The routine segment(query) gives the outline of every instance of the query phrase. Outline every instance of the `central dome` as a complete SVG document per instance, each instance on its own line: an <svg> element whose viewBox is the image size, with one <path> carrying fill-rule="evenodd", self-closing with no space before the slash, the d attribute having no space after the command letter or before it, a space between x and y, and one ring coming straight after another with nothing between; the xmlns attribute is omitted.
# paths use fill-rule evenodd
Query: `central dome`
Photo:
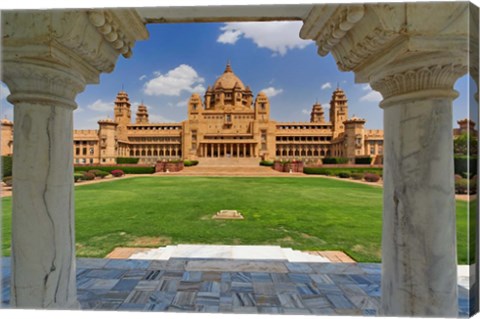
<svg viewBox="0 0 480 319"><path fill-rule="evenodd" d="M239 88L244 91L245 87L242 81L234 74L230 65L230 63L227 63L226 68L224 72L215 82L213 88L214 90L220 88L232 90L235 87Z"/></svg>

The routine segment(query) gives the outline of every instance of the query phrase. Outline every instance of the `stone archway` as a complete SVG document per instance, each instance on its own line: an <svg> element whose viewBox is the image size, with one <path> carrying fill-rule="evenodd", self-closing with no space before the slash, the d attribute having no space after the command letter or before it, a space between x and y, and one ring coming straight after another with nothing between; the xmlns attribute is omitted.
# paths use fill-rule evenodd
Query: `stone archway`
<svg viewBox="0 0 480 319"><path fill-rule="evenodd" d="M153 8L110 10L75 10L2 13L2 49L3 79L12 94L7 98L14 106L15 121L20 128L14 131L14 184L12 234L12 306L26 308L76 308L73 190L72 113L76 106L75 97L88 83L98 83L99 73L112 71L119 54L130 58L135 41L148 39L145 24L162 22L304 20L301 37L316 40L320 56L332 53L341 71L354 71L358 83L369 83L385 97L381 105L385 112L385 170L382 291L383 310L385 315L457 316L456 263L453 175L451 102L456 96L452 86L455 80L467 71L469 53L474 52L471 56L471 73L478 77L478 48L469 47L470 36L478 46L478 11L467 3L442 3L400 4L386 4L350 5L346 4L237 7L198 7L193 10L187 7ZM470 34L467 22L470 18L477 25ZM211 156L219 156L215 150L210 150ZM32 152L40 156L29 157Z"/></svg>

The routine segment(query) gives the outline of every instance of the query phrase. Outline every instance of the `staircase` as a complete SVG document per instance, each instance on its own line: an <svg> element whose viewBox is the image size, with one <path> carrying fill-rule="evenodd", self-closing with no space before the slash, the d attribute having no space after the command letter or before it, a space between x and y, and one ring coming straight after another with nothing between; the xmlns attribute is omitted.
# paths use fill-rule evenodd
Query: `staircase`
<svg viewBox="0 0 480 319"><path fill-rule="evenodd" d="M173 175L192 176L261 176L287 176L290 174L278 172L274 170L270 167L260 166L256 162L256 166L226 166L228 165L220 166L207 166L197 165L199 166L186 167L181 171L169 174Z"/></svg>
<svg viewBox="0 0 480 319"><path fill-rule="evenodd" d="M221 158L200 158L199 161L198 167L237 167L235 168L244 167L259 167L260 158L231 158L223 157Z"/></svg>

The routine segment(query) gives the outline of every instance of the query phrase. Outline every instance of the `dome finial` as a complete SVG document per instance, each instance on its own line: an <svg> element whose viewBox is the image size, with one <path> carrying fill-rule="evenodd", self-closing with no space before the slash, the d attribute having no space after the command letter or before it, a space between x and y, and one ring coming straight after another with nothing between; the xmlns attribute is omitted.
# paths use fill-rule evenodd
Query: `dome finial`
<svg viewBox="0 0 480 319"><path fill-rule="evenodd" d="M224 73L231 72L233 73L230 62L230 60L228 60L227 63L226 68L224 72Z"/></svg>

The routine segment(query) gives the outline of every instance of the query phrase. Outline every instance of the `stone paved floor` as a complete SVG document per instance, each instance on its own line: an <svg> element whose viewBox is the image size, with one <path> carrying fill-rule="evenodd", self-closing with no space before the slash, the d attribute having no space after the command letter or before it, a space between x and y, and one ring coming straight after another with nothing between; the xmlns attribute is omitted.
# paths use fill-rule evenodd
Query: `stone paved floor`
<svg viewBox="0 0 480 319"><path fill-rule="evenodd" d="M145 311L232 313L347 315L376 316L380 301L380 264L354 263L296 263L281 261L191 259L173 258L165 260L103 259L78 258L77 263L77 276L78 298L83 309ZM2 306L8 308L10 271L9 258L4 258L2 265ZM468 316L468 290L459 285L460 299L460 316Z"/></svg>

